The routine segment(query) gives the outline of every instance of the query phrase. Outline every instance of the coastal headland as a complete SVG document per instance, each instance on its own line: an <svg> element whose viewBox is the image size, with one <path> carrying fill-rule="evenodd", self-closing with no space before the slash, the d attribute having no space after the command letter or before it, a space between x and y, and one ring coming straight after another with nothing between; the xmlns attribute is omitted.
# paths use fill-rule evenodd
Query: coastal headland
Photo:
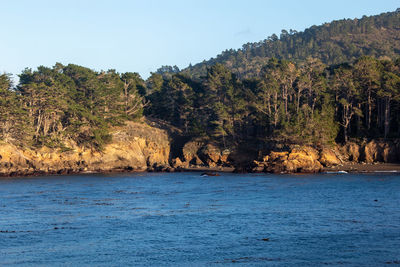
<svg viewBox="0 0 400 267"><path fill-rule="evenodd" d="M346 19L311 27L301 32L283 30L280 36L273 35L259 42L246 44L240 49L226 50L214 58L181 70L176 66L162 66L145 79L135 72L121 73L114 69L97 71L80 65L56 63L51 67L40 66L35 69L25 68L18 76L20 80L16 84L11 73L0 74L0 175L5 176L130 171L153 171L162 172L202 170L218 171L281 173L314 173L328 171L396 171L400 162L400 53L400 9L390 12L350 20Z"/></svg>

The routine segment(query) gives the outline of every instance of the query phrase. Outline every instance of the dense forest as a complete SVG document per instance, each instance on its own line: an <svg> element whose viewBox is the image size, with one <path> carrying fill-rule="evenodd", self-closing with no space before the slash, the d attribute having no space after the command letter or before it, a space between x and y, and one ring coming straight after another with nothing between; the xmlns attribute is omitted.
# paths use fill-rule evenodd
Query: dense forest
<svg viewBox="0 0 400 267"><path fill-rule="evenodd" d="M145 113L166 121L184 130L187 135L199 137L210 137L222 144L237 144L255 139L266 142L274 140L285 143L327 144L336 141L345 142L350 138L387 138L399 136L400 126L398 114L400 106L400 60L379 60L371 57L363 56L353 62L327 66L317 59L310 58L299 63L271 58L263 68L259 77L240 79L222 64L217 64L208 69L206 77L195 81L182 74L175 74L161 83L147 96L150 104Z"/></svg>
<svg viewBox="0 0 400 267"><path fill-rule="evenodd" d="M133 120L143 115L145 86L144 82L137 73L128 73L120 74L112 70L105 72L96 72L87 68L75 65L64 66L58 63L52 68L40 67L35 71L26 68L20 75L20 83L14 87L8 74L0 75L0 119L0 138L5 141L29 145L63 146L63 140L72 139L81 144L95 147L100 149L104 143L110 140L109 128L114 125L120 125L126 120Z"/></svg>
<svg viewBox="0 0 400 267"><path fill-rule="evenodd" d="M346 142L350 139L395 138L400 136L400 75L400 13L396 11L357 20L343 20L312 27L300 33L283 31L280 37L273 36L259 43L243 45L243 49L226 51L214 59L180 71L177 67L163 66L145 81L136 73L119 73L113 70L99 72L72 64L65 66L59 63L51 68L41 66L36 70L26 69L19 75L20 83L14 86L8 73L0 75L0 140L22 145L58 147L67 150L64 140L71 139L81 145L99 149L110 140L110 127L122 124L127 120L139 120L144 115L149 118L161 120L180 129L183 135L189 138L209 139L223 147L229 148L250 142L263 143L273 142L278 143L324 145L336 142Z"/></svg>
<svg viewBox="0 0 400 267"><path fill-rule="evenodd" d="M323 63L328 65L346 62L353 62L361 56L366 55L378 58L388 58L395 59L400 53L400 8L393 12L389 12L374 16L365 16L360 19L346 19L334 21L318 26L313 26L302 32L298 32L294 30L282 30L279 37L275 34L260 42L244 44L242 48L237 50L232 49L226 50L214 58L184 69L183 72L193 78L197 78L206 75L208 67L215 65L217 63L223 64L233 71L239 78L247 78L257 76L261 73L263 66L267 63L269 58L287 59L297 62L306 60L309 57L320 59Z"/></svg>

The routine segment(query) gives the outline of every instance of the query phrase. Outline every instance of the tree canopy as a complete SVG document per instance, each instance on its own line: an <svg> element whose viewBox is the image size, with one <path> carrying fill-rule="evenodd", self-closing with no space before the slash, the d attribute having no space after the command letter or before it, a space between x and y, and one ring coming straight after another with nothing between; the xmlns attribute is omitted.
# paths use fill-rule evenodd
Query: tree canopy
<svg viewBox="0 0 400 267"><path fill-rule="evenodd" d="M26 69L19 74L20 82L14 86L9 74L0 74L0 139L4 141L38 146L63 147L68 138L80 145L99 149L110 140L110 129L129 120L137 120L144 115L162 120L180 129L184 136L191 138L206 138L225 147L237 146L251 142L265 143L272 142L321 145L336 142L346 142L350 139L381 138L399 138L400 134L400 52L400 12L392 12L360 19L335 21L319 26L314 26L302 32L282 31L280 37L274 35L259 43L247 43L242 49L225 51L215 59L181 70L175 66L162 66L145 81L135 72L119 73L114 70L98 71L72 64L65 66L57 62L52 68L41 66L35 70Z"/></svg>

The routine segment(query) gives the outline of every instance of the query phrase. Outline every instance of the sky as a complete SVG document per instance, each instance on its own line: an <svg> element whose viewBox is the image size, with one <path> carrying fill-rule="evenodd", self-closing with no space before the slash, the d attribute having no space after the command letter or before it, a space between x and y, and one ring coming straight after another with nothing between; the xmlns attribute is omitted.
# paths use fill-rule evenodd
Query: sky
<svg viewBox="0 0 400 267"><path fill-rule="evenodd" d="M333 1L311 0L185 0L70 0L66 1L46 0L1 0L0 15L1 34L0 45L0 71L17 75L26 67L34 69L41 65L52 67L57 61L65 65L71 63L81 65L98 71L102 70L115 69L119 72L139 72L144 79L163 65L177 65L180 69L215 56L226 49L239 48L245 43L263 40L275 32L278 36L282 29L302 31L310 26L345 18L359 18L365 15L374 15L395 10L400 7L400 0L337 0Z"/></svg>

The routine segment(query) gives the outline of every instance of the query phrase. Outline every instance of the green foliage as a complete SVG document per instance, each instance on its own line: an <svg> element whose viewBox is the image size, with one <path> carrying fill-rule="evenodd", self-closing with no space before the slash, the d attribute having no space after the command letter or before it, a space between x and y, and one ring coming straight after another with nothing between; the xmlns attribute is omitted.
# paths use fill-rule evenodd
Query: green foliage
<svg viewBox="0 0 400 267"><path fill-rule="evenodd" d="M3 140L7 142L21 142L25 141L26 137L31 131L27 115L27 111L23 105L21 104L22 100L21 96L16 93L12 88L11 78L9 74L2 74L0 77L0 140Z"/></svg>
<svg viewBox="0 0 400 267"><path fill-rule="evenodd" d="M262 42L245 44L242 49L225 51L216 58L180 71L177 67L163 66L144 81L139 74L130 72L121 74L113 70L97 72L88 68L71 64L65 66L59 63L51 68L41 66L36 70L26 69L19 75L20 83L14 88L8 74L0 75L0 139L9 142L23 142L40 146L58 147L62 150L69 149L63 144L66 139L72 139L81 145L100 149L111 140L110 127L123 124L127 120L136 120L145 115L163 120L179 128L188 137L207 138L226 147L237 146L251 142L264 143L274 141L289 143L322 145L354 138L385 138L400 137L400 58L394 61L400 50L400 12L393 12L355 20L343 20L312 27L303 32L283 31L279 38L275 34Z"/></svg>
<svg viewBox="0 0 400 267"><path fill-rule="evenodd" d="M11 90L10 78L4 75L0 76L0 94L2 94L0 112L2 120L2 130L1 139L6 140L21 138L37 146L62 147L64 139L74 139L78 144L101 149L105 143L109 142L111 137L109 133L110 126L120 125L126 120L133 120L142 115L144 104L144 100L139 91L145 92L145 84L138 74L133 73L119 74L113 70L98 72L79 66L71 64L67 66L57 63L53 68L49 68L41 66L35 71L26 68L20 75L20 82L15 90ZM24 133L20 132L23 127Z"/></svg>
<svg viewBox="0 0 400 267"><path fill-rule="evenodd" d="M400 54L400 31L398 30L400 26L400 12L396 11L352 20L346 19L335 21L318 26L313 26L302 32L282 30L280 37L274 34L266 39L259 42L244 44L241 49L235 50L232 49L224 51L216 57L190 67L183 70L184 73L194 78L199 78L207 74L207 68L218 63L225 65L234 73L239 77L248 78L258 76L270 58L286 59L298 63L303 61L310 57L319 59L325 64L329 65L347 62L352 62L361 56L366 55L377 58L386 57L393 59L397 58Z"/></svg>
<svg viewBox="0 0 400 267"><path fill-rule="evenodd" d="M386 59L379 60L371 57L361 57L352 64L349 63L327 66L317 59L309 58L298 63L271 58L262 69L259 77L241 80L222 64L217 64L207 70L207 75L195 81L181 74L176 74L164 79L160 90L148 96L151 105L146 114L163 119L180 128L189 136L206 137L225 146L229 146L256 140L267 142L273 140L286 143L307 144L330 144L336 141L347 141L349 137L368 138L399 136L400 124L395 114L400 109L399 78L399 61L394 62Z"/></svg>

